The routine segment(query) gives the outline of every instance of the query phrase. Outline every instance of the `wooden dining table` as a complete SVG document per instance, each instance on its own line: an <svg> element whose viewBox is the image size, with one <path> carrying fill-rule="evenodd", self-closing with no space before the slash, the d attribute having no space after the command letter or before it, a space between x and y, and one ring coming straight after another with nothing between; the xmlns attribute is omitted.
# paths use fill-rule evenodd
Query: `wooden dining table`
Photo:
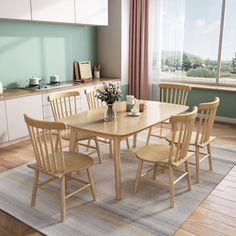
<svg viewBox="0 0 236 236"><path fill-rule="evenodd" d="M116 102L114 105L114 109L116 113L116 119L110 122L104 122L104 107L84 112L64 118L61 121L65 122L71 129L70 138L70 143L69 147L70 151L75 151L77 139L81 132L88 135L101 137L109 139L113 141L114 155L115 188L116 198L117 200L121 200L122 196L121 179L121 170L120 145L120 141L126 137L136 134L141 131L149 128L163 121L168 119L172 116L183 112L187 110L188 106L179 105L164 103L153 101L144 101L146 108L141 114L140 116L135 117L129 116L126 110L126 102Z"/></svg>

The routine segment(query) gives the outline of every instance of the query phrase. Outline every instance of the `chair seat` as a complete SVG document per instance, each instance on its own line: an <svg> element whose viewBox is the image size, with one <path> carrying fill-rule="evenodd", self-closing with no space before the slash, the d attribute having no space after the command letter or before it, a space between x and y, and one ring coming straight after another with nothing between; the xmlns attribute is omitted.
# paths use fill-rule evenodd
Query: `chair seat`
<svg viewBox="0 0 236 236"><path fill-rule="evenodd" d="M197 132L192 132L191 138L190 141L190 145L194 145L196 144L196 140ZM202 144L200 144L197 146L203 147L214 140L215 138L214 136L210 136L209 140L206 142ZM166 140L170 142L171 142L172 138L172 133L170 133L166 136ZM179 132L176 132L176 137L174 142L177 143L178 141ZM199 141L201 138L201 133L199 136Z"/></svg>
<svg viewBox="0 0 236 236"><path fill-rule="evenodd" d="M170 145L164 144L151 144L153 145L146 146L142 148L141 148L136 152L136 156L140 159L147 162L157 163L158 162L164 164L168 164L169 162ZM181 160L181 161L174 162L175 155L176 149L174 149L173 154L173 161L172 165L177 166L184 162L186 160L191 156L194 154L190 152L187 153L186 158L182 159Z"/></svg>
<svg viewBox="0 0 236 236"><path fill-rule="evenodd" d="M81 153L73 152L64 152L65 167L65 171L63 172L58 172L56 173L52 171L43 171L39 168L38 167L36 163L30 164L29 163L28 167L33 169L37 169L41 170L41 171L57 177L59 177L59 178L67 173L69 173L81 170L86 169L92 166L93 164L93 159L87 155ZM57 164L60 170L61 164L59 161ZM57 152L56 155L60 155L60 152Z"/></svg>
<svg viewBox="0 0 236 236"><path fill-rule="evenodd" d="M162 144L151 144L153 145L146 146L142 148L141 148L136 152L136 156L144 161L153 162L168 162L168 157L170 150L170 145Z"/></svg>
<svg viewBox="0 0 236 236"><path fill-rule="evenodd" d="M92 139L95 137L93 136L82 133L79 133L78 136L78 141L86 140L91 139ZM69 129L63 132L62 133L62 139L66 140L70 140L70 131Z"/></svg>

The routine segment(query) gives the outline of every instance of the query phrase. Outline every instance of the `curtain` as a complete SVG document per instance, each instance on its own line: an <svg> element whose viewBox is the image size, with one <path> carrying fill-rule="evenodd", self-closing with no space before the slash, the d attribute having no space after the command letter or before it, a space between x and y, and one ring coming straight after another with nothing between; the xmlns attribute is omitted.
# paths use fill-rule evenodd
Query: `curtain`
<svg viewBox="0 0 236 236"><path fill-rule="evenodd" d="M171 60L171 64L182 65L183 48L184 36L185 12L185 0L149 0L149 43L148 52L149 68L148 66L149 74L149 80L150 98L153 100L159 100L160 96L158 87L161 79L164 80L171 80L173 75L166 70L171 69L167 65L169 60Z"/></svg>
<svg viewBox="0 0 236 236"><path fill-rule="evenodd" d="M170 70L181 68L182 63L184 38L185 16L185 0L130 0L130 21L129 44L129 93L140 99L144 99L159 100L159 86L160 80L173 80L173 74Z"/></svg>
<svg viewBox="0 0 236 236"><path fill-rule="evenodd" d="M129 94L133 95L139 99L149 99L149 94L148 73L148 33L149 23L148 25L149 18L148 14L149 6L149 0L130 0L130 21L129 44Z"/></svg>
<svg viewBox="0 0 236 236"><path fill-rule="evenodd" d="M150 98L152 100L159 100L160 96L159 87L160 78L161 74L161 45L162 21L162 0L149 0L149 39L148 54L149 64L148 68L149 72L149 78L148 78Z"/></svg>

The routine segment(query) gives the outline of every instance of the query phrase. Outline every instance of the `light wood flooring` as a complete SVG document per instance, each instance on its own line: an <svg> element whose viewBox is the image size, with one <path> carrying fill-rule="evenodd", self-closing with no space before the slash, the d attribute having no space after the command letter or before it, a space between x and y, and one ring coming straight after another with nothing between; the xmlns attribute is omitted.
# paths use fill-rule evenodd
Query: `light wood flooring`
<svg viewBox="0 0 236 236"><path fill-rule="evenodd" d="M236 235L236 165L221 182L208 196L193 213L175 233L175 236L206 235ZM29 141L26 141L6 147L0 149L0 173L26 163L34 159L33 152ZM0 210L0 236L7 236L11 235L18 236L24 236L22 235L34 236L43 235L30 227L4 212ZM220 123L216 123L214 126L213 133L217 138L214 144L223 145L224 147L235 148L236 150L236 125L232 125Z"/></svg>

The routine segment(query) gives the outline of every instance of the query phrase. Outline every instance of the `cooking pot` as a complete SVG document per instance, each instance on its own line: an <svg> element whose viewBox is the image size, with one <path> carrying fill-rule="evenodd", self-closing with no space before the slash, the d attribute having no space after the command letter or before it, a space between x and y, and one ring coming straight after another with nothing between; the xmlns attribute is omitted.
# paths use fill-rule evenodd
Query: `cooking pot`
<svg viewBox="0 0 236 236"><path fill-rule="evenodd" d="M29 85L34 86L35 85L39 85L39 83L41 79L42 78L34 77L34 76L28 80L25 81L29 82Z"/></svg>
<svg viewBox="0 0 236 236"><path fill-rule="evenodd" d="M51 77L50 75L50 83L59 83L60 82L59 79L59 75L55 74L54 73Z"/></svg>

